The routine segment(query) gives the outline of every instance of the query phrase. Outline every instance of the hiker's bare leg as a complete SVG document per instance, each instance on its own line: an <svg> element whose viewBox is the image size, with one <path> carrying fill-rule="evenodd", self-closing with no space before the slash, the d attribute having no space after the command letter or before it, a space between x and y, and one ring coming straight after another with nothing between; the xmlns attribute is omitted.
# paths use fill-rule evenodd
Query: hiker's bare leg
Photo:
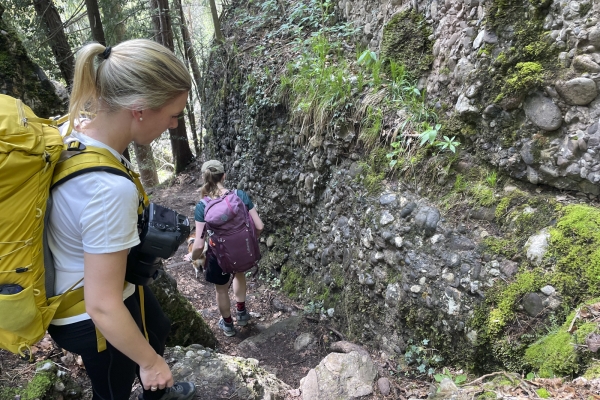
<svg viewBox="0 0 600 400"><path fill-rule="evenodd" d="M220 313L223 318L227 318L231 316L231 311L230 307L231 307L229 295L228 291L230 285L227 284L223 285L215 285L216 291L216 300Z"/></svg>
<svg viewBox="0 0 600 400"><path fill-rule="evenodd" d="M245 273L236 273L233 282L233 291L235 298L237 302L246 302L246 290L247 290Z"/></svg>

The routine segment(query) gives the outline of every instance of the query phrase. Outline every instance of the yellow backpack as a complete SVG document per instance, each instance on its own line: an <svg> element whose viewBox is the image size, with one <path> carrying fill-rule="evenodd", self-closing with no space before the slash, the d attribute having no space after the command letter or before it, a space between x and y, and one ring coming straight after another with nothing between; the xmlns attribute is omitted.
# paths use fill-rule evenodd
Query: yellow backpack
<svg viewBox="0 0 600 400"><path fill-rule="evenodd" d="M21 100L0 94L0 347L25 357L25 352L45 335L47 327L55 315L67 316L76 315L84 309L82 289L70 290L59 296L49 296L54 285L52 269L46 271L44 259L44 223L50 188L80 173L99 169L125 176L134 181L140 194L140 216L149 202L136 173L125 167L105 149L81 146L77 141L66 146L57 126L67 118L56 120L39 118ZM46 264L50 264L50 257L46 256Z"/></svg>

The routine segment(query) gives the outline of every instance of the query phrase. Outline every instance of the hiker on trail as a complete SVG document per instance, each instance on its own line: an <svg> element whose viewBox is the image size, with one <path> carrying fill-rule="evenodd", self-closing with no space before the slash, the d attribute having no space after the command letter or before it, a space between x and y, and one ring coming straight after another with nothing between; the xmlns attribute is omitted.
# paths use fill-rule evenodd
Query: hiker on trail
<svg viewBox="0 0 600 400"><path fill-rule="evenodd" d="M48 242L56 264L55 289L57 294L63 293L82 278L86 305L79 315L63 318L55 317L48 330L55 342L66 350L80 355L92 385L94 399L129 399L136 374L144 388L139 398L145 400L187 400L193 397L196 389L192 383L174 383L170 368L162 356L171 325L148 286L137 286L124 281L129 250L140 243L137 223L140 195L134 183L126 177L103 171L93 171L76 176L52 191L53 202L48 228ZM69 110L70 118L69 125L75 129L66 140L106 149L130 170L130 163L121 155L132 141L144 145L149 144L166 130L176 128L191 86L191 78L185 65L168 49L153 41L136 38L109 48L97 43L86 44L78 53ZM102 335L106 343L106 349L101 351Z"/></svg>
<svg viewBox="0 0 600 400"><path fill-rule="evenodd" d="M229 293L230 279L233 274L233 291L236 301L236 318L238 326L246 326L251 317L246 308L246 278L244 272L231 273L225 273L217 260L211 244L208 248L204 270L206 281L215 284L216 290L216 300L221 316L218 326L226 336L234 336L236 332L233 322ZM223 164L217 160L212 160L204 163L201 168L204 184L200 191L203 198L217 199L231 192L223 186L226 176ZM192 252L185 256L185 260L195 260L200 258L204 250L205 244L205 239L212 240L206 232L205 227L207 219L205 213L207 206L206 200L202 200L195 206L196 236L193 246ZM253 222L255 239L259 236L264 227L255 207L248 195L243 190L236 190L234 194L240 198ZM240 253L244 253L246 246L241 246Z"/></svg>

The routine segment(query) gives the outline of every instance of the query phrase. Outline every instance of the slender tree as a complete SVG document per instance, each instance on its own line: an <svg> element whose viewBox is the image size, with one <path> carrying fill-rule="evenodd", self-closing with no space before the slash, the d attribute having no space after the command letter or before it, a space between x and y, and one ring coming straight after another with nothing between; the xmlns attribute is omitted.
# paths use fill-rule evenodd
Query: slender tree
<svg viewBox="0 0 600 400"><path fill-rule="evenodd" d="M42 24L47 34L53 54L55 58L62 76L70 87L74 73L74 58L64 30L64 26L60 16L52 0L34 0L33 3L38 17L42 20Z"/></svg>
<svg viewBox="0 0 600 400"><path fill-rule="evenodd" d="M198 93L198 87L201 83L201 75L199 66L195 54L185 16L183 9L181 0L174 0L175 7L179 10L181 38L183 42L183 52L187 65L191 68L194 79L197 95ZM196 154L198 157L201 152L201 144L198 139L193 103L193 94L190 90L189 97L189 101L186 107Z"/></svg>
<svg viewBox="0 0 600 400"><path fill-rule="evenodd" d="M215 0L209 0L211 12L211 14L214 26L215 34L215 38L217 42L222 43L224 42L224 38L221 29L219 17L217 8Z"/></svg>
<svg viewBox="0 0 600 400"><path fill-rule="evenodd" d="M88 18L92 34L92 38L96 41L106 46L106 41L105 37L98 4L98 0L85 0Z"/></svg>
<svg viewBox="0 0 600 400"><path fill-rule="evenodd" d="M173 34L171 20L169 11L168 0L150 0L150 5L153 12L152 19L154 30L154 39L174 52L174 47ZM185 119L181 118L177 128L169 130L174 164L175 166L175 173L179 173L183 171L188 164L193 160L193 154L190 148L188 140Z"/></svg>

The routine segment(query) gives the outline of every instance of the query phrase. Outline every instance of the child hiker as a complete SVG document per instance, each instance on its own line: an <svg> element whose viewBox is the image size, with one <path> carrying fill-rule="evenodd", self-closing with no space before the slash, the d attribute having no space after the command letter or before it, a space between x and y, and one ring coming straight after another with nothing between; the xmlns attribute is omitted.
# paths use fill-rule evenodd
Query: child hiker
<svg viewBox="0 0 600 400"><path fill-rule="evenodd" d="M246 279L244 271L231 274L223 271L210 245L206 255L206 261L204 273L206 281L215 284L216 290L216 300L221 316L218 326L226 336L232 336L236 334L231 313L231 307L229 295L229 281L233 274L233 280L232 284L234 296L236 300L236 318L238 326L245 326L249 322L250 316L246 308ZM226 176L223 164L217 160L211 160L203 163L201 171L205 185L200 189L202 198L208 197L212 199L216 199L230 192L223 186ZM206 201L200 201L195 207L196 236L192 251L185 258L189 260L195 260L201 257L205 244L205 239L210 240L205 233L205 217ZM243 190L238 190L234 193L239 197L248 211L248 213L254 224L256 237L260 234L264 227L254 205L247 194Z"/></svg>

